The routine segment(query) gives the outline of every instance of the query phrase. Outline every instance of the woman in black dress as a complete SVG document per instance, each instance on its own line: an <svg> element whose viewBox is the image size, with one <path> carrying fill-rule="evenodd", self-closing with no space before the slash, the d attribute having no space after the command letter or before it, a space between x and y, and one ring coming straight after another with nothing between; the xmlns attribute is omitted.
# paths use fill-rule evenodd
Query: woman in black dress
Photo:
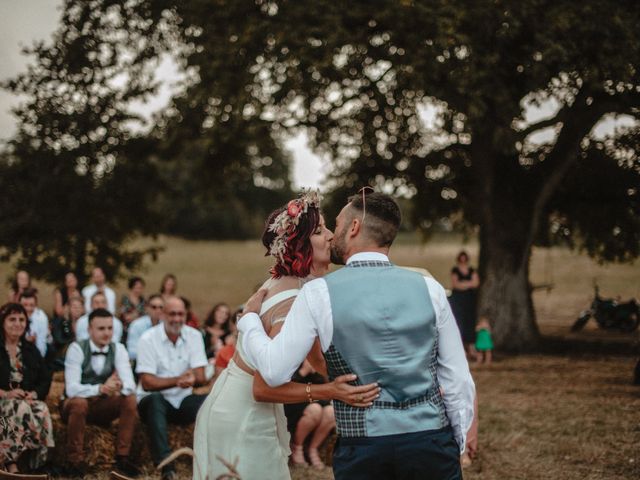
<svg viewBox="0 0 640 480"><path fill-rule="evenodd" d="M461 251L456 258L456 263L451 272L452 295L450 300L452 309L461 333L462 339L468 354L473 356L475 353L475 347L476 301L476 295L479 284L479 278L477 273L469 264L469 259L468 255L465 251Z"/></svg>

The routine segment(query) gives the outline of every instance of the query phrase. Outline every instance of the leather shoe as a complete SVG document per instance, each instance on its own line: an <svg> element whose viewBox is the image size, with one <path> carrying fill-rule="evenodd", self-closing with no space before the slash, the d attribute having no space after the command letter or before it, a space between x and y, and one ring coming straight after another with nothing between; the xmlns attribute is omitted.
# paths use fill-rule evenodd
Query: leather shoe
<svg viewBox="0 0 640 480"><path fill-rule="evenodd" d="M130 477L135 477L140 476L141 472L139 468L131 462L128 456L121 456L119 455L116 457L115 468L116 471Z"/></svg>

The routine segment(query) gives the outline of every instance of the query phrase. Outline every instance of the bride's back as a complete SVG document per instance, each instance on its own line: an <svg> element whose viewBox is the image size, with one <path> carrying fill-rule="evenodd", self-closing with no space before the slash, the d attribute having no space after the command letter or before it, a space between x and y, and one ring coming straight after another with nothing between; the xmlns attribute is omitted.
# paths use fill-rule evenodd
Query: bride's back
<svg viewBox="0 0 640 480"><path fill-rule="evenodd" d="M303 279L298 277L288 276L287 277L273 278L268 279L263 285L267 290L260 314L261 319L266 332L269 333L275 325L283 323L296 297L299 290L303 284Z"/></svg>

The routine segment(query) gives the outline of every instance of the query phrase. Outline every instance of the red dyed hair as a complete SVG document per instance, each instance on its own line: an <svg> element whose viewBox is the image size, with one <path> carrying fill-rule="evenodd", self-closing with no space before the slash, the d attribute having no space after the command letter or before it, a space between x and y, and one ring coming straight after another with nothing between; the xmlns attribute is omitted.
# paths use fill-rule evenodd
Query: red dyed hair
<svg viewBox="0 0 640 480"><path fill-rule="evenodd" d="M285 276L292 276L304 278L309 275L313 257L313 250L311 242L311 238L320 223L320 213L318 208L312 205L308 205L307 212L300 214L299 221L293 230L286 238L286 248L283 256L283 260L277 259L275 264L270 270L272 278L279 278ZM272 243L277 237L277 232L269 231L269 227L277 216L287 208L287 204L272 212L267 219L262 237L263 245L267 248L267 252L265 256L269 255L269 251Z"/></svg>

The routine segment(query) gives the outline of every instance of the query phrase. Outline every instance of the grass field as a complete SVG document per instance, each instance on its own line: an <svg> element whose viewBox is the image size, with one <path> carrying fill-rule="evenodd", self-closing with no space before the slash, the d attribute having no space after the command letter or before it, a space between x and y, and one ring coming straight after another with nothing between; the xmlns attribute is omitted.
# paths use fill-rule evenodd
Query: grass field
<svg viewBox="0 0 640 480"><path fill-rule="evenodd" d="M178 275L178 292L192 301L195 312L202 320L216 302L225 301L234 307L245 301L255 288L267 278L270 259L264 256L264 249L258 240L220 242L190 241L169 237L161 237L159 243L166 248L157 262L147 266L146 270L138 272L147 282L147 294L157 291L162 277L167 271ZM573 322L580 311L588 307L593 295L593 282L597 281L604 296L640 297L640 261L630 265L599 265L588 257L559 248L535 250L531 261L531 280L534 285L553 283L554 287L549 291L543 289L534 291L534 301L540 326L544 333L565 334L569 325ZM450 283L450 272L456 253L463 247L470 252L472 263L477 264L477 245L473 243L463 245L458 237L439 237L428 244L418 244L413 237L400 239L392 250L391 258L396 264L425 267L447 288ZM47 312L51 311L53 303L53 286L35 282L40 291L40 304ZM0 263L0 279L7 279L11 273L9 265ZM126 280L115 286L119 296L126 290ZM593 325L587 332L594 331Z"/></svg>
<svg viewBox="0 0 640 480"><path fill-rule="evenodd" d="M577 334L569 334L569 327L580 311L588 307L593 294L593 282L597 281L604 296L640 297L640 264L601 266L584 256L561 249L535 250L532 260L531 275L533 285L554 283L551 291L535 290L534 299L539 326L545 338L578 343L587 347L575 350L567 349L551 354L534 354L515 357L498 355L492 368L472 368L479 393L480 415L479 459L464 473L466 479L640 479L640 387L631 387L630 382L636 358L630 351L638 349L638 332L628 335L599 331L593 323ZM147 293L155 292L164 273L173 272L178 276L179 292L192 300L195 311L202 320L214 303L225 300L233 307L243 302L266 277L270 262L257 241L239 242L194 242L164 237L161 241L167 251L141 275L147 280ZM445 286L449 287L449 272L456 254L462 245L458 238L442 238L422 246L404 238L393 250L390 258L398 264L425 267ZM330 470L321 472L297 468L292 470L294 479L331 479ZM42 306L49 312L52 302L52 286L39 284ZM476 264L477 246L472 243L465 246ZM8 265L0 263L0 279L10 274ZM179 469L184 478L189 478L190 472L185 463ZM588 346L607 344L606 354L599 353L603 349Z"/></svg>

